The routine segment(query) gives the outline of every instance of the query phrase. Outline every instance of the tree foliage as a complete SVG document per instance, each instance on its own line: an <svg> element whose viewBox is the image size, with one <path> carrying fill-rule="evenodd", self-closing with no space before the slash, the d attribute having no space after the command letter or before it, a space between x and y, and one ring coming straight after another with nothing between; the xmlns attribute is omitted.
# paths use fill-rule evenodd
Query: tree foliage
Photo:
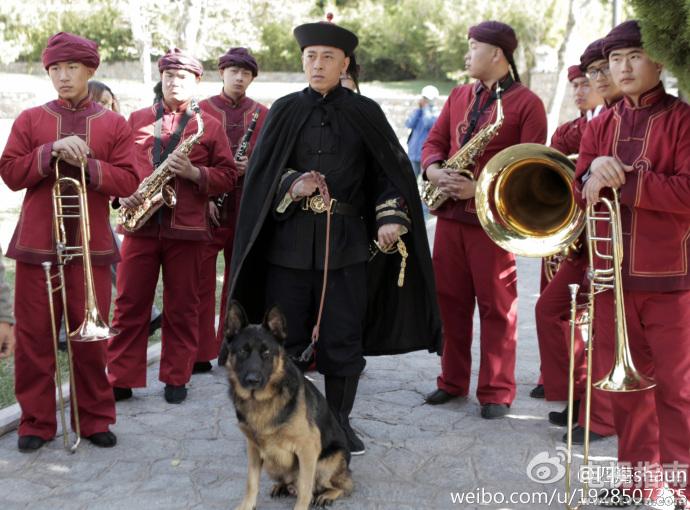
<svg viewBox="0 0 690 510"><path fill-rule="evenodd" d="M297 0L289 2L282 0L75 0L33 0L31 10L20 0L3 0L0 10L0 49L6 59L37 60L48 36L60 30L72 31L99 41L103 60L135 60L146 50L153 59L171 46L186 47L210 64L231 45L249 46L256 55L262 69L296 71L301 68L298 48L292 36L292 29L299 23L324 19L327 12L335 13L335 22L356 31L361 41L357 54L366 79L457 78L463 74L468 28L482 19L499 19L515 26L520 42L518 62L522 69L532 67L536 48L541 45L559 46L567 15L558 0L503 0L499 2L477 2L473 0Z"/></svg>
<svg viewBox="0 0 690 510"><path fill-rule="evenodd" d="M40 55L48 37L60 31L73 32L99 42L99 48L102 60L131 60L137 57L132 40L131 30L123 15L121 8L116 1L90 2L91 8L83 9L80 4L75 9L66 8L61 2L50 2L33 5L22 2L6 2L0 10L0 31L3 40L3 53L11 60L20 60L33 61L40 60Z"/></svg>
<svg viewBox="0 0 690 510"><path fill-rule="evenodd" d="M680 88L686 92L690 91L690 0L667 0L661 9L659 3L652 0L631 0L641 26L645 48L651 56L664 64L678 79Z"/></svg>

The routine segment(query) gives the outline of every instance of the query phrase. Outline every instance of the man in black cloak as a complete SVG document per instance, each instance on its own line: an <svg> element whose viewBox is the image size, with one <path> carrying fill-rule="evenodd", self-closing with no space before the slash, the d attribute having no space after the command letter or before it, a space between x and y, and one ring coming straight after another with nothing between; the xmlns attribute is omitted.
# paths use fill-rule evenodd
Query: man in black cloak
<svg viewBox="0 0 690 510"><path fill-rule="evenodd" d="M346 433L352 454L364 454L364 445L348 424L361 372L365 365L364 355L396 354L423 349L440 353L441 331L428 243L419 196L410 163L378 104L339 85L358 40L354 33L327 21L297 26L293 32L302 50L303 67L310 87L278 99L270 110L246 174L232 261L233 280L229 296L243 305L251 322L260 322L265 308L276 303L286 315L288 336L284 346L294 359L305 353L318 315L324 277L328 278L315 353L317 371L325 375L326 399ZM403 286L398 287L402 254L385 255L372 246L395 249L400 235L408 250ZM330 193L331 200L328 271L324 272L327 221L322 199Z"/></svg>

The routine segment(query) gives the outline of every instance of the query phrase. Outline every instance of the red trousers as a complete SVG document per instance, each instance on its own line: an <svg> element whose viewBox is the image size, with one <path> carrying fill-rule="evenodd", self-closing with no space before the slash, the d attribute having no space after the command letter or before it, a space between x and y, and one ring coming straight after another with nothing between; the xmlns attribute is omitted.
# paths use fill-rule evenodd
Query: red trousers
<svg viewBox="0 0 690 510"><path fill-rule="evenodd" d="M224 312L230 264L234 235L234 228L219 227L213 230L213 240L205 243L202 256L199 288L199 341L196 362L210 361L218 356L222 334L217 335L215 327L215 316L216 302L215 298L216 284L216 262L219 251L223 250L225 263L225 273L223 281L223 297L221 303L221 319L224 319ZM222 324L219 320L218 330L222 332Z"/></svg>
<svg viewBox="0 0 690 510"><path fill-rule="evenodd" d="M118 266L117 283L118 294L115 304L113 326L121 332L108 343L108 375L113 386L130 388L146 386L146 356L151 307L153 303L160 267L163 271L163 299L162 344L159 380L167 384L179 386L187 383L190 379L198 344L199 275L204 242L126 236L122 244L121 261Z"/></svg>
<svg viewBox="0 0 690 510"><path fill-rule="evenodd" d="M541 363L541 370L546 400L553 401L567 400L568 390L568 376L570 353L570 316L571 300L568 285L573 283L582 284L588 264L587 259L581 257L575 260L565 259L551 281L542 290L535 308L536 327ZM585 387L586 370L584 346L580 329L578 326L575 330L575 398L579 398Z"/></svg>
<svg viewBox="0 0 690 510"><path fill-rule="evenodd" d="M625 393L609 393L613 409L615 428L618 435L618 462L630 462L634 467L639 463L661 463L662 467L677 462L686 473L690 460L690 291L672 292L625 292L624 296L629 342L633 361L638 371L655 379L657 385L653 390ZM599 349L613 350L614 326L611 320L601 320L597 317L596 341ZM597 296L597 308L613 309L612 291Z"/></svg>
<svg viewBox="0 0 690 510"><path fill-rule="evenodd" d="M613 306L610 300L611 292L606 292L595 295L595 323L589 333L590 337L589 353L592 357L592 383L599 381L610 371L614 361L613 312ZM592 388L591 393L590 427L592 431L605 436L615 435L614 416L611 401L611 392ZM585 387L583 387L580 394L580 404L578 425L585 427Z"/></svg>
<svg viewBox="0 0 690 510"><path fill-rule="evenodd" d="M515 394L516 326L517 302L517 279L515 257L495 244L479 226L438 218L434 243L433 260L438 299L444 328L444 344L441 363L442 371L437 380L438 388L458 396L468 395L471 372L471 349L475 299L479 307L480 323L480 360L477 396L480 403L512 404Z"/></svg>
<svg viewBox="0 0 690 510"><path fill-rule="evenodd" d="M35 435L47 440L53 438L56 432L55 359L44 270L41 266L16 261L15 308L16 321L15 330L16 343L15 360L15 394L22 411L18 435ZM110 424L115 423L115 405L112 390L106 375L106 342L71 342L81 435L86 436L107 431ZM68 264L65 269L68 308L67 312L70 329L76 330L84 319L84 277L82 264ZM110 266L92 266L97 304L102 317L107 320L111 297ZM63 308L60 292L56 292L53 297L58 331ZM63 377L63 382L67 382L69 378Z"/></svg>

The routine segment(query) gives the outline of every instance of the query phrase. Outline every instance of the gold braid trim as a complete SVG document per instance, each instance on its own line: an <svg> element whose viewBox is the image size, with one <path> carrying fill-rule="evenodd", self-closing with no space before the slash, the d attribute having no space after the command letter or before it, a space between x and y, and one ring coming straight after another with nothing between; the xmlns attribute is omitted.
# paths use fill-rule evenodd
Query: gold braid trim
<svg viewBox="0 0 690 510"><path fill-rule="evenodd" d="M381 211L376 214L376 219L377 221L385 217L394 216L400 217L409 223L410 221L409 216L405 212L398 210L387 210L385 211Z"/></svg>
<svg viewBox="0 0 690 510"><path fill-rule="evenodd" d="M388 199L382 203L377 205L375 209L377 211L379 211L386 208L399 208L398 199Z"/></svg>

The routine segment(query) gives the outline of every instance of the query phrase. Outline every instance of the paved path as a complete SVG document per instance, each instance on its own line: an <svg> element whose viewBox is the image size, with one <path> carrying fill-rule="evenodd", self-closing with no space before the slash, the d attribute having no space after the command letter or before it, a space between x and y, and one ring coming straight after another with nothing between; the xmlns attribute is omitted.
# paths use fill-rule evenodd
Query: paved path
<svg viewBox="0 0 690 510"><path fill-rule="evenodd" d="M491 421L481 420L473 386L470 398L438 407L422 405L423 395L434 387L439 365L438 357L423 352L401 356L370 358L361 382L352 422L361 433L368 448L366 455L352 459L351 466L356 486L352 497L335 504L333 508L381 510L475 508L543 509L564 507L556 502L509 503L480 505L475 502L452 503L453 492L466 497L504 497L535 498L562 492L563 482L539 484L527 476L528 463L539 453L556 458L563 429L549 425L544 416L561 405L528 398L537 376L538 361L532 309L538 284L538 261L523 258L519 262L520 319L517 372L518 396L507 419ZM168 405L162 398L162 385L157 379L158 364L149 367L149 388L135 391L134 400L118 403L118 422L113 428L119 438L118 447L104 451L86 443L73 456L62 450L60 437L35 454L21 454L16 451L16 432L0 437L0 508L6 510L17 508L46 509L229 509L242 499L246 465L245 446L228 397L224 369L215 368L211 373L193 376L188 399L181 405ZM292 509L292 501L269 499L270 482L264 477L261 486L258 509ZM610 439L593 445L593 453L600 461L615 455L615 441ZM323 388L322 378L315 375L318 387Z"/></svg>

